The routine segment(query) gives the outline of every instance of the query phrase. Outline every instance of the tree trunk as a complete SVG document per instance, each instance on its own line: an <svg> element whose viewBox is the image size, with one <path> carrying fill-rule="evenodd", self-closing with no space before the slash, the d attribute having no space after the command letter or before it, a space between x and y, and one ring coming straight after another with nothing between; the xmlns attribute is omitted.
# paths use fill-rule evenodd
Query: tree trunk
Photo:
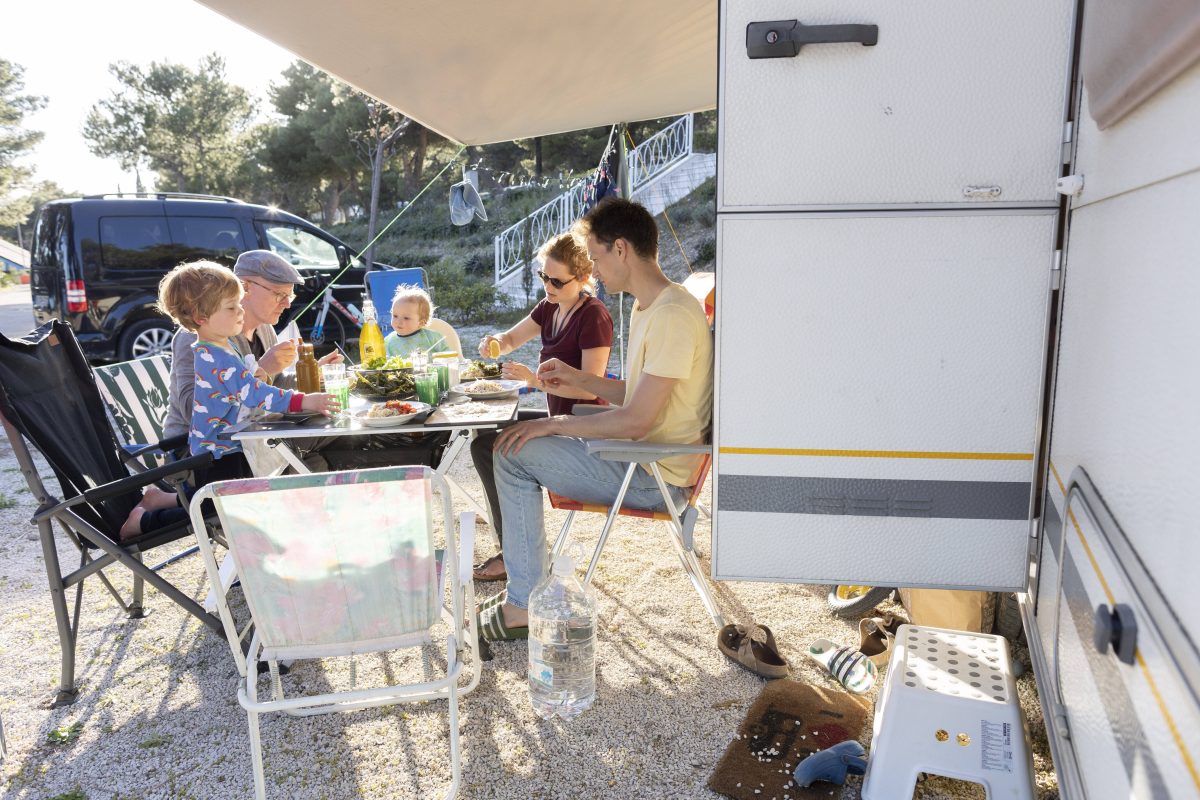
<svg viewBox="0 0 1200 800"><path fill-rule="evenodd" d="M339 181L330 181L325 191L322 201L322 213L325 226L336 224L338 215L340 208L340 196L344 190L344 185Z"/></svg>
<svg viewBox="0 0 1200 800"><path fill-rule="evenodd" d="M365 258L368 269L372 269L374 262L374 242L378 217L378 208L384 155L388 145L387 140L381 140L376 145L372 165L372 176L367 239L370 244L365 253Z"/></svg>
<svg viewBox="0 0 1200 800"><path fill-rule="evenodd" d="M422 126L418 132L418 138L413 157L414 167L413 171L416 185L419 186L423 179L423 171L427 153L428 145L428 130Z"/></svg>
<svg viewBox="0 0 1200 800"><path fill-rule="evenodd" d="M535 178L539 180L543 177L543 172L542 137L539 136L534 138L535 172Z"/></svg>

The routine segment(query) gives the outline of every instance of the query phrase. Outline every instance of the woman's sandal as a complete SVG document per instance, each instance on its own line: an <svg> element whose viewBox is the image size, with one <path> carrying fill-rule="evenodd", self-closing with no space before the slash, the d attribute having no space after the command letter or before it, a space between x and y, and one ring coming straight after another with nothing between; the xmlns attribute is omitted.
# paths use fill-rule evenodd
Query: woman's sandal
<svg viewBox="0 0 1200 800"><path fill-rule="evenodd" d="M486 642L507 641L513 641L527 639L529 634L528 626L507 626L504 621L503 608L507 593L502 592L480 603L477 610L477 628L480 639Z"/></svg>
<svg viewBox="0 0 1200 800"><path fill-rule="evenodd" d="M500 554L496 554L482 562L473 566L473 579L477 581L488 582L507 581L507 571L503 570L498 573L487 573L488 568L497 562L502 561L504 555Z"/></svg>
<svg viewBox="0 0 1200 800"><path fill-rule="evenodd" d="M859 622L860 640L859 651L866 655L875 666L878 674L882 675L886 672L897 630L905 621L890 614L885 614L881 617L865 618Z"/></svg>
<svg viewBox="0 0 1200 800"><path fill-rule="evenodd" d="M808 647L808 655L828 670L832 676L850 692L860 694L867 692L874 686L876 675L875 665L862 653L848 646L840 646L828 639L822 638L814 641Z"/></svg>
<svg viewBox="0 0 1200 800"><path fill-rule="evenodd" d="M730 624L724 626L718 633L718 648L721 652L740 666L761 676L771 679L784 678L789 674L789 663L779 654L774 636L768 627L752 624L748 625Z"/></svg>

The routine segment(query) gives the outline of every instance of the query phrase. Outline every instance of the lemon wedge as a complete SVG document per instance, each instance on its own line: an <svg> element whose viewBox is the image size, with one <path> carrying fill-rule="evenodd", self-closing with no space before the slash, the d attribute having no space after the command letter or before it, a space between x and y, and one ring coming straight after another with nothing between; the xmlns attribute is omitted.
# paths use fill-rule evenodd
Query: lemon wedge
<svg viewBox="0 0 1200 800"><path fill-rule="evenodd" d="M492 359L499 358L501 354L501 347L499 341L495 339L491 339L489 343L489 354Z"/></svg>

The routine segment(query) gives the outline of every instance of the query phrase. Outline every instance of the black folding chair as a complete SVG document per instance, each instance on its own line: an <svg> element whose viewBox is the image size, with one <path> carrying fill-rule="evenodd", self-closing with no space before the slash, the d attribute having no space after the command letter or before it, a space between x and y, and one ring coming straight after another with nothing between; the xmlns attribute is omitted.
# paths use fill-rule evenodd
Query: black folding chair
<svg viewBox="0 0 1200 800"><path fill-rule="evenodd" d="M143 582L151 584L208 626L215 634L225 637L220 620L157 573L174 558L150 567L142 562L144 552L192 534L188 519L121 542L119 529L141 497L141 488L165 479L178 484L195 469L212 463L209 455L191 457L131 475L109 425L92 373L70 327L55 319L17 341L0 335L0 418L29 488L40 505L32 520L38 528L62 650L60 686L53 703L55 707L75 702L74 665L84 579L95 574L131 619L143 617ZM53 525L56 521L81 554L78 568L64 576L58 557ZM132 597L127 603L102 571L117 562L134 573ZM41 454L53 470L61 488L62 500L53 496L42 481L26 443ZM68 609L67 589L75 586L74 611ZM149 448L171 447L165 441Z"/></svg>

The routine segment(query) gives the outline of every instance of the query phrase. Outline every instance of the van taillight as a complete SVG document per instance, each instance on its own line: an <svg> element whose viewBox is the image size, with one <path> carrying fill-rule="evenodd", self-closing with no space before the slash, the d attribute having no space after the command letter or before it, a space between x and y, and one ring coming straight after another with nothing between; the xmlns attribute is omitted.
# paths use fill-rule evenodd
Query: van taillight
<svg viewBox="0 0 1200 800"><path fill-rule="evenodd" d="M67 309L68 313L79 313L86 312L87 308L86 291L85 282L81 280L68 280L66 293Z"/></svg>

